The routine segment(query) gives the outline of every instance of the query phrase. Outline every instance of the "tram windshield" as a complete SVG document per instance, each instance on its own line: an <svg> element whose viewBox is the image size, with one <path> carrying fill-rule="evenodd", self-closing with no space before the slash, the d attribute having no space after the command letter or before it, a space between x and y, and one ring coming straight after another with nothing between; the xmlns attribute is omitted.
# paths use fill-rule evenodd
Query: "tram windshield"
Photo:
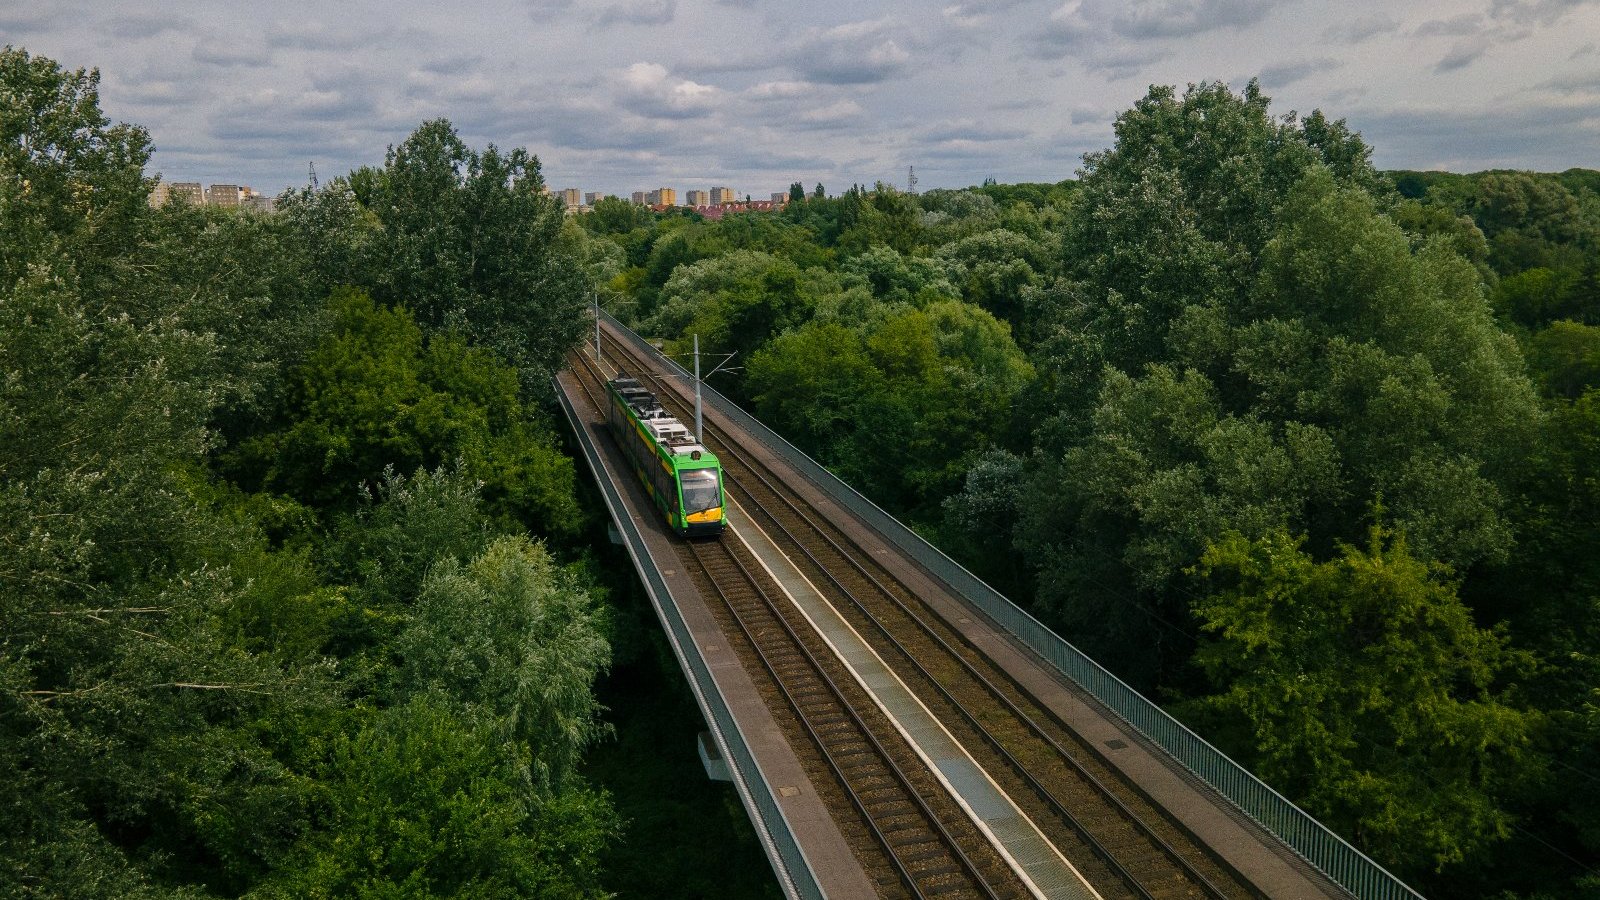
<svg viewBox="0 0 1600 900"><path fill-rule="evenodd" d="M716 469L698 469L681 471L682 493L685 513L696 513L721 506L718 472Z"/></svg>

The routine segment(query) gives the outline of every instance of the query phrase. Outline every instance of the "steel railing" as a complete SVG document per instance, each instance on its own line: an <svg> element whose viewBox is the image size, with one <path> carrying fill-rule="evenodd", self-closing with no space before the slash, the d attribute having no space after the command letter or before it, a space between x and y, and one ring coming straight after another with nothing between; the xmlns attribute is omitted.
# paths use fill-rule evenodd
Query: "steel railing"
<svg viewBox="0 0 1600 900"><path fill-rule="evenodd" d="M1338 885L1362 900L1422 900L1421 895L1057 634L714 389L703 384L704 403L783 456L831 498L849 510L1032 651L1122 719ZM647 353L681 377L693 379L687 371L603 310L604 317L624 334L637 349Z"/></svg>

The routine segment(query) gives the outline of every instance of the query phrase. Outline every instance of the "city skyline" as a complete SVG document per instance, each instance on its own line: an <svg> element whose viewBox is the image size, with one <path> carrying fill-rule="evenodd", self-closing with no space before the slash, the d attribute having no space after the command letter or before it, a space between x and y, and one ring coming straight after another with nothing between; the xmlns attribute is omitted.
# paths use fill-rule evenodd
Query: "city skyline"
<svg viewBox="0 0 1600 900"><path fill-rule="evenodd" d="M321 6L296 1L224 12L199 0L32 3L0 0L0 41L104 74L101 103L111 118L147 126L157 149L151 167L169 180L252 183L268 193L305 183L310 161L325 178L383 162L384 152L427 118L448 117L471 145L524 146L540 157L547 184L626 196L648 183L695 188L734 183L758 198L798 180L836 192L856 183L903 183L907 165L916 165L922 189L1073 177L1083 154L1111 145L1113 118L1143 97L1149 85L1224 80L1237 89L1258 76L1276 114L1320 108L1365 135L1380 167L1471 170L1500 167L1548 170L1600 165L1600 5L1592 0L1452 0L1405 7L1359 0L1333 8L1303 0L971 0L926 8L900 2L769 7L743 0L480 0L445 8L414 2L354 2L335 19Z"/></svg>

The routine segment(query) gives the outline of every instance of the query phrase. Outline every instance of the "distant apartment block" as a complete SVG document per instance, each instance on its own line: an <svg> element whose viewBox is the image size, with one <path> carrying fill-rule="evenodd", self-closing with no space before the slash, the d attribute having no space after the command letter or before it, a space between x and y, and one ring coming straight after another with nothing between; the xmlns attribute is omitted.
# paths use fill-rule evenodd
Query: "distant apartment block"
<svg viewBox="0 0 1600 900"><path fill-rule="evenodd" d="M645 205L648 198L646 192L640 191L634 191L631 196L631 203L638 205Z"/></svg>
<svg viewBox="0 0 1600 900"><path fill-rule="evenodd" d="M163 182L157 184L150 197L150 206L160 206L174 200L188 203L192 205L203 205L205 201L205 193L200 183L194 182L175 182L169 183Z"/></svg>
<svg viewBox="0 0 1600 900"><path fill-rule="evenodd" d="M644 194L644 204L651 206L677 206L676 190L669 187L662 187Z"/></svg>
<svg viewBox="0 0 1600 900"><path fill-rule="evenodd" d="M719 205L736 202L736 197L733 191L726 187L712 187L710 191L710 205Z"/></svg>
<svg viewBox="0 0 1600 900"><path fill-rule="evenodd" d="M600 192L589 192L584 194L584 205L592 207L607 195Z"/></svg>
<svg viewBox="0 0 1600 900"><path fill-rule="evenodd" d="M786 205L789 199L789 192L774 192L770 194L773 205L780 206Z"/></svg>
<svg viewBox="0 0 1600 900"><path fill-rule="evenodd" d="M207 205L229 208L239 208L243 193L241 186L234 184L213 184L205 191L205 201Z"/></svg>
<svg viewBox="0 0 1600 900"><path fill-rule="evenodd" d="M559 198L566 208L573 209L582 205L582 195L580 189L574 187L562 189L558 193Z"/></svg>
<svg viewBox="0 0 1600 900"><path fill-rule="evenodd" d="M686 204L691 207L696 207L709 205L710 201L710 196L709 192L701 190L688 190Z"/></svg>

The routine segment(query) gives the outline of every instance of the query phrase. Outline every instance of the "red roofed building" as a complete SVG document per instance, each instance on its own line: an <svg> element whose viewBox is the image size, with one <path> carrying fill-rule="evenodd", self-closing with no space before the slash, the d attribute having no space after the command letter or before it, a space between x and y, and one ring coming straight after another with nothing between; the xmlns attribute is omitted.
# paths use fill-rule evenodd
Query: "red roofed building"
<svg viewBox="0 0 1600 900"><path fill-rule="evenodd" d="M747 212L774 212L782 209L787 204L769 200L762 201L734 202L715 205L707 205L690 207L705 219L715 221L728 214Z"/></svg>

